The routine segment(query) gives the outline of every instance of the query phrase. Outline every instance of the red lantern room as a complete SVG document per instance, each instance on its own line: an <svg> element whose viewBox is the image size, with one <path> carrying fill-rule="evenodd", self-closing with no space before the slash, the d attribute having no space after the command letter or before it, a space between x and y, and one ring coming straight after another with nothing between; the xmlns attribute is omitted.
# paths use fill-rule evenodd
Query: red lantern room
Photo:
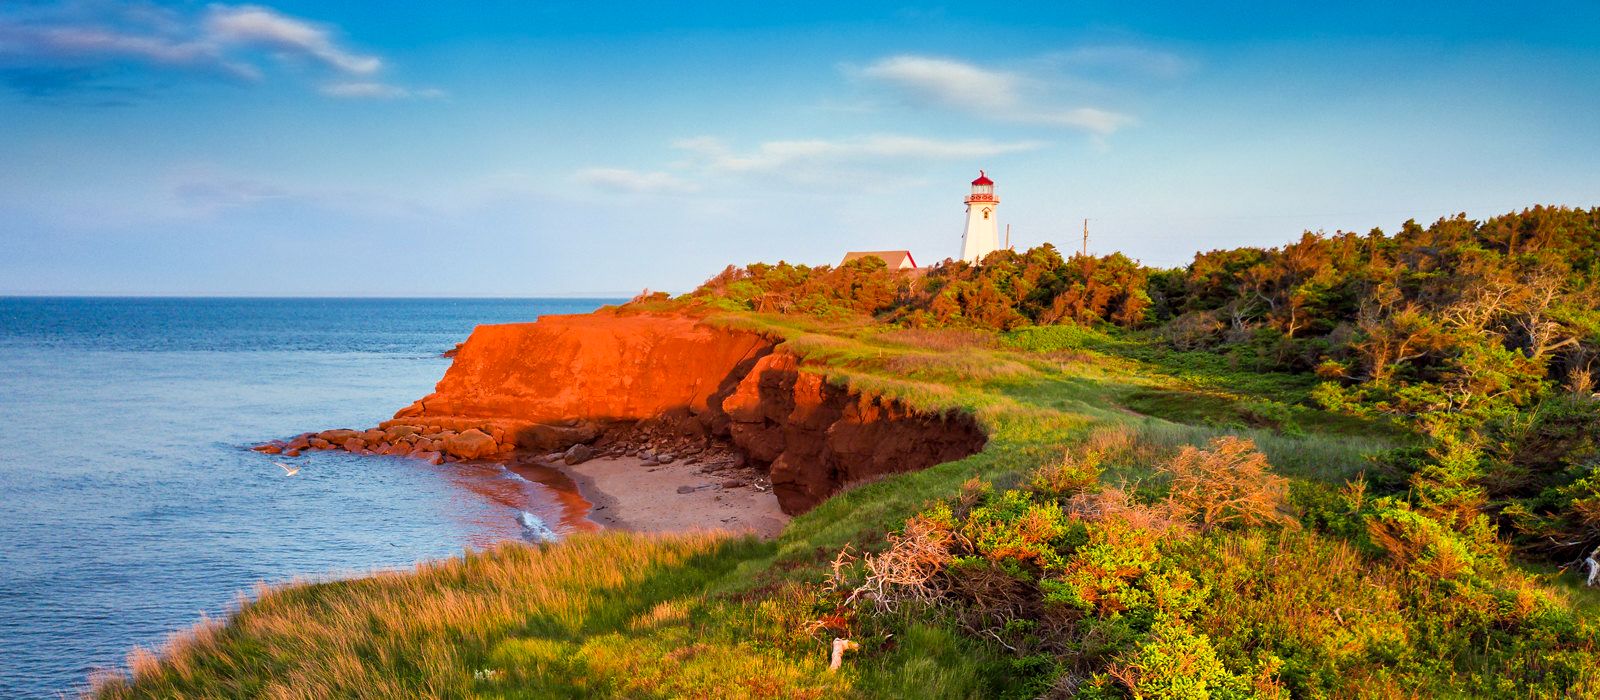
<svg viewBox="0 0 1600 700"><path fill-rule="evenodd" d="M987 177L983 170L980 170L980 176L976 179L972 181L972 190L970 196L966 199L966 203L979 202L996 202L998 201L994 194L994 183L991 179Z"/></svg>

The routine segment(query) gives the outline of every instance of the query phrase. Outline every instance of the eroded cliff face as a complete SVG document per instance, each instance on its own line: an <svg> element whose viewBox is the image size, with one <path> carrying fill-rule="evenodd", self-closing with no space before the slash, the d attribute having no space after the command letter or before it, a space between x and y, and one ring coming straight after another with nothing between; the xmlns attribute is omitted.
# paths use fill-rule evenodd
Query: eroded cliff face
<svg viewBox="0 0 1600 700"><path fill-rule="evenodd" d="M752 458L770 464L770 479L783 511L793 515L810 509L845 485L869 480L883 475L917 470L977 453L987 440L971 417L958 413L933 414L911 410L899 402L863 395L826 382L823 376L802 370L798 357L780 350L762 357L721 405L729 420L726 430L734 444Z"/></svg>
<svg viewBox="0 0 1600 700"><path fill-rule="evenodd" d="M629 426L645 420L697 438L726 440L750 459L770 467L771 484L783 510L793 515L810 509L847 484L958 459L981 450L987 438L970 417L958 413L932 414L913 410L897 402L859 394L827 382L770 339L755 333L716 328L681 315L628 315L600 312L586 315L544 317L535 323L479 326L467 340L434 393L403 410L382 426L425 425L460 431L479 429L503 445L548 450L587 442L601 448Z"/></svg>

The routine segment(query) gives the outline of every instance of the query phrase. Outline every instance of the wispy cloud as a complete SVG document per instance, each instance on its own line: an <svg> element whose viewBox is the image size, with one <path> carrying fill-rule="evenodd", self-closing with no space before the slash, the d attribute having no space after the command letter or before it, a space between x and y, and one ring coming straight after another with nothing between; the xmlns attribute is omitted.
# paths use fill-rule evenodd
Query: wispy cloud
<svg viewBox="0 0 1600 700"><path fill-rule="evenodd" d="M364 81L327 83L318 89L322 94L332 97L351 99L407 99L412 98L431 99L443 97L445 93L441 90L434 88L411 88L379 82Z"/></svg>
<svg viewBox="0 0 1600 700"><path fill-rule="evenodd" d="M174 202L184 211L195 214L212 214L222 210L250 206L269 201L287 199L292 194L282 187L256 180L212 172L178 181L171 186L171 194Z"/></svg>
<svg viewBox="0 0 1600 700"><path fill-rule="evenodd" d="M884 58L862 68L846 68L860 77L895 90L913 104L951 109L995 121L1078 129L1102 136L1110 134L1135 121L1130 115L1100 107L1086 106L1064 107L1051 97L1049 81L1015 71L999 70L949 58L912 55L901 55Z"/></svg>
<svg viewBox="0 0 1600 700"><path fill-rule="evenodd" d="M1021 78L1016 74L986 69L967 63L943 58L903 55L883 59L862 69L860 75L896 86L915 100L942 106L972 111L1002 110L1014 108L1020 101L1017 91Z"/></svg>
<svg viewBox="0 0 1600 700"><path fill-rule="evenodd" d="M358 54L335 43L331 30L325 26L285 15L264 7L250 5L233 7L213 5L203 23L205 38L219 43L266 47L313 59L339 71L351 74L370 75L382 67L382 60L375 56Z"/></svg>
<svg viewBox="0 0 1600 700"><path fill-rule="evenodd" d="M640 194L675 194L690 193L700 189L693 183L672 173L643 171L621 168L609 168L597 167L584 169L576 173L576 179L580 182L600 189L614 192Z"/></svg>
<svg viewBox="0 0 1600 700"><path fill-rule="evenodd" d="M212 5L189 14L141 5L122 7L95 4L57 13L26 7L10 12L0 8L0 79L17 91L32 96L50 96L78 89L101 91L112 87L132 93L130 85L163 72L176 71L249 83L262 81L266 75L264 67L274 61L296 69L313 68L343 77L321 91L335 97L397 98L438 96L437 90L400 87L373 79L386 66L380 57L348 47L335 26L291 16L260 5Z"/></svg>
<svg viewBox="0 0 1600 700"><path fill-rule="evenodd" d="M707 137L678 140L674 146L691 154L699 164L716 171L735 173L769 172L812 165L890 161L965 160L1035 150L1046 144L1039 141L1020 141L1000 142L984 139L948 140L899 135L872 135L846 139L779 140L763 142L752 150L739 152L720 139Z"/></svg>

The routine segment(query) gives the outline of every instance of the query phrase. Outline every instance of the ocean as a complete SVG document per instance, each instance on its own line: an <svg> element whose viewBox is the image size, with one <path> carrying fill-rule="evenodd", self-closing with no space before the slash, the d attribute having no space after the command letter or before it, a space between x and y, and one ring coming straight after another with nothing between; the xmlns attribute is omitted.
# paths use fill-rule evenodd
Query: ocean
<svg viewBox="0 0 1600 700"><path fill-rule="evenodd" d="M369 428L430 391L450 363L439 354L465 339L476 324L530 321L543 314L584 313L617 299L313 299L0 298L0 612L0 698L54 697L81 689L95 668L118 668L133 645L154 646L205 616L223 616L258 583L346 576L450 556L524 535L521 513L530 513L560 534L588 524L567 504L577 488L557 470L427 464L418 460L314 451L293 460L250 452L248 447L264 440L335 427ZM288 478L273 461L296 461L301 473Z"/></svg>

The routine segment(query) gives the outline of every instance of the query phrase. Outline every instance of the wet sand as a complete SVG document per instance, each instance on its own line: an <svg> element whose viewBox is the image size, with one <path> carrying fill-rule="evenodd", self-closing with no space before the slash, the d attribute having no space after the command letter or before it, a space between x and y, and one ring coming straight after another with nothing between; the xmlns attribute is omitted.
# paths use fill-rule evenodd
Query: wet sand
<svg viewBox="0 0 1600 700"><path fill-rule="evenodd" d="M680 532L702 530L748 531L766 539L778 536L790 518L781 511L768 483L761 475L747 469L724 469L707 473L705 464L674 463L666 465L648 465L638 459L627 457L598 457L576 465L554 464L573 478L584 498L594 505L588 518L607 527L640 532Z"/></svg>

